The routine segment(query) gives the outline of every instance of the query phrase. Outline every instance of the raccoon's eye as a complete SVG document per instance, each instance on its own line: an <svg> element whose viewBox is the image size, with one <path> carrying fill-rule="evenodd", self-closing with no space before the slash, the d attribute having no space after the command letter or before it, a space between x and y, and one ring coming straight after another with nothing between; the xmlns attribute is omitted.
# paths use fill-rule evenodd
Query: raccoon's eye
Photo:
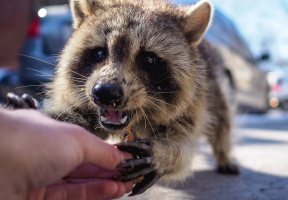
<svg viewBox="0 0 288 200"><path fill-rule="evenodd" d="M140 58L140 63L142 66L143 67L153 67L157 64L159 63L160 59L157 55L151 52L143 52L145 53L141 53Z"/></svg>
<svg viewBox="0 0 288 200"><path fill-rule="evenodd" d="M95 58L96 58L98 62L100 62L104 60L108 57L108 54L107 49L103 48L99 48L101 47L95 49Z"/></svg>

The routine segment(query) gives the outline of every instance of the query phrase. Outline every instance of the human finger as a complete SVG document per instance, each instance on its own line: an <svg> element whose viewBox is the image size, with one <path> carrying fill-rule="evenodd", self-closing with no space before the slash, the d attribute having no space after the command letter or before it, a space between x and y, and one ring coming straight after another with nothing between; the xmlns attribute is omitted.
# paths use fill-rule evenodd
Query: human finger
<svg viewBox="0 0 288 200"><path fill-rule="evenodd" d="M90 163L98 166L104 169L112 170L116 169L116 166L121 163L123 163L125 159L131 158L132 156L126 152L123 152L119 150L114 146L109 144L92 134L87 134L82 131L79 131L76 135L77 140L81 146L82 150L83 154L84 152L83 158L83 162L88 163Z"/></svg>
<svg viewBox="0 0 288 200"><path fill-rule="evenodd" d="M118 171L114 170L106 170L99 167L95 165L91 164L83 164L79 166L74 170L66 176L63 178L68 179L82 179L99 178L103 178L101 179L109 178L111 179L120 174Z"/></svg>
<svg viewBox="0 0 288 200"><path fill-rule="evenodd" d="M92 182L77 184L63 184L51 186L47 188L45 195L45 200L86 200L93 199L102 200L118 198L122 196L126 193L126 187L123 183L109 180L100 180Z"/></svg>

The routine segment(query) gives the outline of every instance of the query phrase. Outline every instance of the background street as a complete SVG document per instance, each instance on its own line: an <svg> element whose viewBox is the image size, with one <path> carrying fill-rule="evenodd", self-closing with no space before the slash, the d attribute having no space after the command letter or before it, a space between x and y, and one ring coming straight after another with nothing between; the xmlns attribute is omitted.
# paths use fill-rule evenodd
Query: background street
<svg viewBox="0 0 288 200"><path fill-rule="evenodd" d="M234 176L220 175L214 172L214 161L209 147L203 139L200 145L199 152L195 157L191 170L194 169L194 175L185 182L176 186L167 186L160 184L155 185L143 194L135 197L123 198L132 200L136 199L178 200L186 199L209 200L288 200L288 112L272 111L266 115L242 115L237 117L235 121L236 128L233 132L233 156L236 162L240 165L241 173L239 176Z"/></svg>

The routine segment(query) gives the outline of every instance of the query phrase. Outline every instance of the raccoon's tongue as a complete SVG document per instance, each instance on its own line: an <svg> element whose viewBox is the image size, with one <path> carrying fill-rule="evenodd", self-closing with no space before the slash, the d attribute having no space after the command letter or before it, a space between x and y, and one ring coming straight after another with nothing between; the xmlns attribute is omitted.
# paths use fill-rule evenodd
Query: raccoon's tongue
<svg viewBox="0 0 288 200"><path fill-rule="evenodd" d="M126 112L120 111L111 110L107 110L101 109L101 122L102 122L106 124L118 125L122 125L126 122L128 117Z"/></svg>

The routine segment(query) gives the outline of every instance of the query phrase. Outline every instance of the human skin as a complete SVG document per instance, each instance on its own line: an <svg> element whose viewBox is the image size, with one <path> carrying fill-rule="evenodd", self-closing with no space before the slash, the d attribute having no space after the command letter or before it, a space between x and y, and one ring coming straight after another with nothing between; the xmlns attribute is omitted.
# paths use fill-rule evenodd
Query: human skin
<svg viewBox="0 0 288 200"><path fill-rule="evenodd" d="M37 111L29 110L21 110L11 111L0 108L0 189L1 187L0 199L13 200L20 200L24 199L33 200L72 200L107 199L118 198L131 191L132 187L132 182L125 183L114 181L113 178L120 173L116 171L116 166L131 156L126 153L117 150L114 146L107 143L78 126L54 120L45 116Z"/></svg>

